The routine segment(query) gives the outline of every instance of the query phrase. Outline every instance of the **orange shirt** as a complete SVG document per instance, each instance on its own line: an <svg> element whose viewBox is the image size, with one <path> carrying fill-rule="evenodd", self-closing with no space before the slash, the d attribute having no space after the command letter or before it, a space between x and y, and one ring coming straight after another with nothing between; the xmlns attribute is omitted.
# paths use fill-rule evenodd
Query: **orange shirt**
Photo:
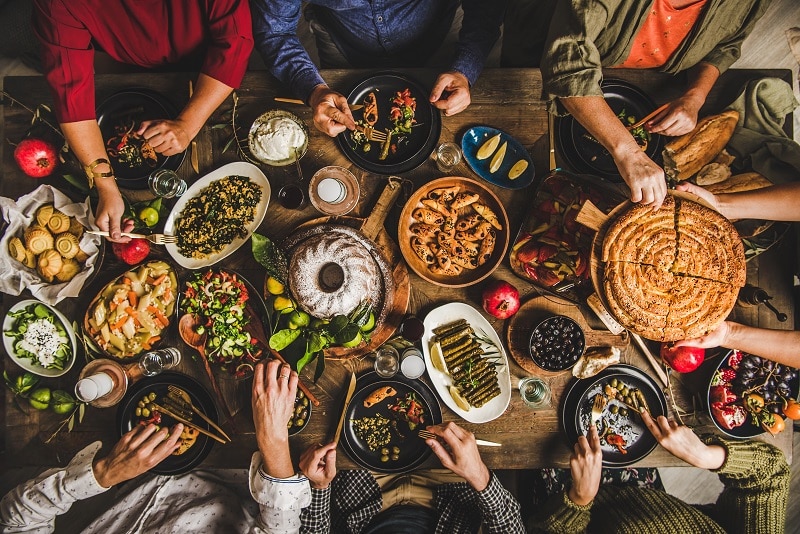
<svg viewBox="0 0 800 534"><path fill-rule="evenodd" d="M679 9L673 7L670 0L655 0L653 5L634 41L628 58L622 63L616 66L622 68L635 68L640 69L661 67L677 49L689 33L698 19L707 0L701 0Z"/></svg>

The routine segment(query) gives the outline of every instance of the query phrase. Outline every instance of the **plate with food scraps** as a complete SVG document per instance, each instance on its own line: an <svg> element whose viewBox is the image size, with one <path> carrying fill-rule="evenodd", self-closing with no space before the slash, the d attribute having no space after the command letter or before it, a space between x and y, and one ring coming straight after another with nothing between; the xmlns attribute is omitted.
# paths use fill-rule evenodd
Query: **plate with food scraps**
<svg viewBox="0 0 800 534"><path fill-rule="evenodd" d="M401 473L410 471L420 465L431 455L432 451L422 438L418 437L418 431L430 425L440 424L442 420L441 409L432 390L423 381L407 379L400 374L388 380L380 378L373 370L358 377L357 388L345 411L345 421L342 436L343 449L353 461L365 468L382 473Z"/></svg>
<svg viewBox="0 0 800 534"><path fill-rule="evenodd" d="M714 425L723 433L737 439L754 437L768 431L778 434L783 426L791 424L789 420L782 424L777 418L785 419L790 399L796 399L800 390L800 380L797 369L778 363L762 357L736 350L730 350L721 360L711 378L708 388L707 401Z"/></svg>
<svg viewBox="0 0 800 534"><path fill-rule="evenodd" d="M76 338L70 323L63 314L53 307L34 299L26 299L15 304L8 310L3 323L3 342L7 355L19 366L25 370L43 377L55 377L62 376L70 370L75 361L76 349Z"/></svg>
<svg viewBox="0 0 800 534"><path fill-rule="evenodd" d="M461 145L464 157L471 169L483 179L495 185L509 189L520 189L528 186L533 182L535 175L535 169L529 153L515 138L501 130L487 126L476 126L467 130L462 137Z"/></svg>
<svg viewBox="0 0 800 534"><path fill-rule="evenodd" d="M224 165L199 179L176 202L165 223L164 233L177 236L177 243L166 244L167 253L182 267L194 269L210 266L230 255L245 243L262 222L269 204L271 192L270 184L263 172L253 164L242 162L234 162Z"/></svg>
<svg viewBox="0 0 800 534"><path fill-rule="evenodd" d="M476 308L464 303L448 303L432 310L424 319L425 332L421 340L427 371L435 390L448 408L467 421L473 423L484 423L495 419L504 413L511 399L511 386L508 359L501 340L492 326ZM432 347L438 341L442 347L442 358L432 353Z"/></svg>
<svg viewBox="0 0 800 534"><path fill-rule="evenodd" d="M555 119L555 140L559 155L563 157L569 167L576 172L594 174L618 182L623 181L612 156L571 114ZM605 100L609 106L625 126L632 125L658 107L649 96L636 86L625 81L616 79L605 79L601 84ZM664 140L662 136L648 133L642 126L630 132L641 148L656 164L661 165Z"/></svg>
<svg viewBox="0 0 800 534"><path fill-rule="evenodd" d="M192 424L218 435L219 433L199 416L193 413L188 403L192 404L214 422L218 423L218 412L208 391L196 380L186 375L175 372L165 372L153 377L145 378L129 388L119 405L117 412L117 428L121 437L137 425L155 424L155 426L172 428L178 422L170 416L162 413L155 409L156 414L147 407L153 402L190 421ZM215 441L207 436L185 426L180 439L181 447L149 471L161 475L178 475L189 471L201 463L211 451Z"/></svg>
<svg viewBox="0 0 800 534"><path fill-rule="evenodd" d="M185 151L171 156L164 156L156 152L143 137L136 133L142 122L147 120L174 119L178 116L177 108L164 96L148 89L132 89L116 93L105 100L96 108L97 121L104 139L107 152L119 187L131 189L148 189L148 176L156 169L167 169L175 171L180 167L185 155Z"/></svg>
<svg viewBox="0 0 800 534"><path fill-rule="evenodd" d="M304 122L294 114L283 110L271 110L263 114L256 119L250 129L248 136L248 147L250 152L258 161L273 166L285 166L294 163L296 159L303 158L308 148L308 130Z"/></svg>
<svg viewBox="0 0 800 534"><path fill-rule="evenodd" d="M430 104L428 99L429 93L416 81L405 75L392 72L385 72L368 77L357 84L348 94L349 105L364 105L362 109L352 112L358 126L370 126L388 137L386 142L370 141L362 132L346 130L336 137L337 144L347 158L362 169L379 174L398 174L412 170L428 159L438 142L441 129L440 111Z"/></svg>
<svg viewBox="0 0 800 534"><path fill-rule="evenodd" d="M621 467L632 464L646 457L657 446L657 441L647 429L637 411L643 399L653 418L667 414L666 400L663 393L654 380L641 370L631 365L617 364L607 368L591 378L573 381L567 389L560 407L561 424L571 445L577 442L578 436L586 434L591 423L593 404L597 395L601 395L606 401L600 415L599 431L604 467Z"/></svg>

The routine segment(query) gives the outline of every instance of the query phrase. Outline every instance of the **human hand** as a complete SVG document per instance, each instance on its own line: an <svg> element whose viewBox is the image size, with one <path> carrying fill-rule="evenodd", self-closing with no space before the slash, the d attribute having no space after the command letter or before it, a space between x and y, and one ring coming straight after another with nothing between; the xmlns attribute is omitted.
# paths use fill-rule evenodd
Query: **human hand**
<svg viewBox="0 0 800 534"><path fill-rule="evenodd" d="M325 85L319 85L313 90L309 100L309 104L312 109L314 125L320 131L332 137L337 135L347 129L355 130L355 121L349 108L346 97L330 89Z"/></svg>
<svg viewBox="0 0 800 534"><path fill-rule="evenodd" d="M449 451L436 439L432 438L425 440L444 466L463 478L477 491L482 491L487 487L492 476L480 456L474 434L464 429L452 422L427 427L427 430L442 438L450 450Z"/></svg>
<svg viewBox="0 0 800 534"><path fill-rule="evenodd" d="M129 232L133 230L134 222L129 219L121 219L125 213L125 205L121 195L115 184L97 184L99 198L97 211L95 215L95 223L99 229L110 233L108 240L120 243L128 243L132 238L121 236L120 232ZM100 178L99 180L107 180L113 183L113 179L105 178Z"/></svg>
<svg viewBox="0 0 800 534"><path fill-rule="evenodd" d="M669 103L668 107L652 119L646 122L644 126L648 132L668 136L679 136L687 133L694 129L697 123L698 115L700 109L704 103L704 99L700 99L690 94L685 95Z"/></svg>
<svg viewBox="0 0 800 534"><path fill-rule="evenodd" d="M471 101L470 89L468 80L462 73L455 71L448 71L439 75L430 94L429 100L434 106L442 111L445 116L452 116L464 110L470 105ZM445 91L449 94L442 99L442 96Z"/></svg>
<svg viewBox="0 0 800 534"><path fill-rule="evenodd" d="M109 488L119 483L132 479L154 467L174 452L178 446L178 441L184 426L180 423L170 429L163 427L157 431L154 425L150 424L146 426L138 425L122 436L106 458L96 459L93 463L93 470L95 478L102 487Z"/></svg>
<svg viewBox="0 0 800 534"><path fill-rule="evenodd" d="M291 370L289 364L283 364L276 358L267 363L259 362L255 368L251 402L257 442L263 457L267 458L273 448L280 446L286 446L288 442L288 431L287 424L293 414L298 378L297 373Z"/></svg>
<svg viewBox="0 0 800 534"><path fill-rule="evenodd" d="M667 193L666 181L663 169L654 163L641 149L631 137L632 146L622 151L620 155L614 158L621 175L631 190L631 201L645 205L650 205L655 210L659 209Z"/></svg>
<svg viewBox="0 0 800 534"><path fill-rule="evenodd" d="M641 415L644 423L662 447L678 458L696 467L707 469L717 469L722 466L726 458L727 453L725 449L718 445L705 445L692 430L685 426L680 425L673 420L669 420L663 415L654 420L647 411L642 411Z"/></svg>
<svg viewBox="0 0 800 534"><path fill-rule="evenodd" d="M159 120L143 121L136 133L145 138L155 151L165 156L171 156L180 153L186 149L194 136L197 132L191 132L185 123L179 120Z"/></svg>
<svg viewBox="0 0 800 534"><path fill-rule="evenodd" d="M308 478L313 488L318 489L324 489L328 487L336 474L336 452L337 442L332 442L323 446L310 446L302 455L299 462L299 471Z"/></svg>
<svg viewBox="0 0 800 534"><path fill-rule="evenodd" d="M707 190L689 182L684 181L676 185L676 190L682 191L694 194L709 204L714 209L719 212L721 212L720 204L716 196Z"/></svg>
<svg viewBox="0 0 800 534"><path fill-rule="evenodd" d="M602 472L602 452L596 425L590 425L588 436L579 436L578 441L574 446L573 452L570 458L570 464L572 479L572 485L568 493L568 498L574 503L580 506L585 506L593 501L599 490Z"/></svg>
<svg viewBox="0 0 800 534"><path fill-rule="evenodd" d="M683 346L692 347L704 348L704 349L720 347L725 347L727 343L727 339L732 325L727 321L723 321L716 329L703 336L697 338L681 340L674 343L675 348Z"/></svg>

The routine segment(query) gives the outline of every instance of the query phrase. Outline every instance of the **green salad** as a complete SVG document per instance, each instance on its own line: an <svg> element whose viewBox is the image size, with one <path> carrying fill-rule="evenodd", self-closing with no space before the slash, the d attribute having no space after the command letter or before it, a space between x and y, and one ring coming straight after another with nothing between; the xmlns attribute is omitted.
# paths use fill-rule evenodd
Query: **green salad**
<svg viewBox="0 0 800 534"><path fill-rule="evenodd" d="M35 364L47 369L58 370L63 370L68 363L72 356L72 350L66 329L58 317L46 306L40 303L33 303L15 312L10 312L9 316L14 319L10 329L5 331L5 335L14 338L13 345L14 352L18 357L29 359Z"/></svg>

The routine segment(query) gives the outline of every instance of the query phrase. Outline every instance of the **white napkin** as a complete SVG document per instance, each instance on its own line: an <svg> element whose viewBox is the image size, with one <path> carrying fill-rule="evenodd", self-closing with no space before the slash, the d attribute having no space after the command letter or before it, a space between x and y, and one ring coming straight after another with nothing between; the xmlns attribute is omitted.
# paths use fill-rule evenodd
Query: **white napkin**
<svg viewBox="0 0 800 534"><path fill-rule="evenodd" d="M88 230L94 227L94 219L88 197L84 203L74 203L61 192L49 185L41 185L36 190L16 200L0 196L0 211L8 226L0 240L0 291L13 295L18 295L26 288L37 298L45 303L53 305L65 298L78 296L82 288L97 265L102 238L86 233L81 237L80 248L89 255L82 271L67 283L46 283L34 269L27 268L19 262L10 257L8 250L8 241L15 236L22 238L25 230L33 223L36 210L42 205L52 203L55 208L69 216L74 217Z"/></svg>

